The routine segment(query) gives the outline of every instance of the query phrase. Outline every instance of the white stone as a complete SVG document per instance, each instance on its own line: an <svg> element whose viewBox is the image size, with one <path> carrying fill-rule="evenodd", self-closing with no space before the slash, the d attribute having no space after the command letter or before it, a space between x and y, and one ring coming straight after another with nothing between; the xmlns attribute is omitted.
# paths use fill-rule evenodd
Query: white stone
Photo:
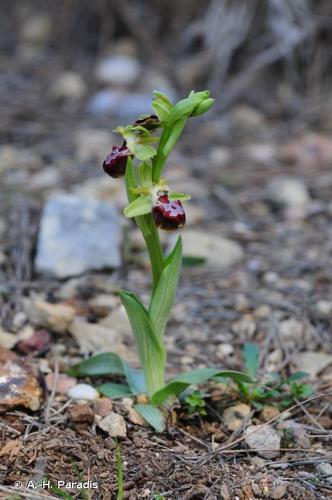
<svg viewBox="0 0 332 500"><path fill-rule="evenodd" d="M96 323L90 323L80 318L75 318L71 324L69 330L79 345L81 352L90 352L116 350L116 344L119 339L119 333L114 329L109 328Z"/></svg>
<svg viewBox="0 0 332 500"><path fill-rule="evenodd" d="M245 439L247 446L251 449L256 451L261 457L266 459L270 459L274 458L278 456L280 452L280 446L281 438L279 434L272 426L268 425L254 425L247 428L245 432Z"/></svg>
<svg viewBox="0 0 332 500"><path fill-rule="evenodd" d="M100 83L104 83L114 85L130 85L134 83L140 74L141 66L137 59L128 55L117 55L108 57L103 60L97 65L95 74L97 79Z"/></svg>
<svg viewBox="0 0 332 500"><path fill-rule="evenodd" d="M93 386L87 384L81 383L82 384L77 384L70 388L67 393L68 397L77 400L89 400L93 401L99 399L100 396L96 389L92 387Z"/></svg>
<svg viewBox="0 0 332 500"><path fill-rule="evenodd" d="M273 178L269 185L269 191L271 196L274 201L284 206L286 210L286 214L289 218L300 219L305 217L308 212L310 201L310 195L304 183L300 179L284 176Z"/></svg>
<svg viewBox="0 0 332 500"><path fill-rule="evenodd" d="M17 336L14 334L4 331L0 328L0 347L7 349L12 349L17 342Z"/></svg>
<svg viewBox="0 0 332 500"><path fill-rule="evenodd" d="M294 360L300 370L308 373L314 379L321 371L327 367L332 364L332 355L327 354L319 352L304 351L297 354Z"/></svg>
<svg viewBox="0 0 332 500"><path fill-rule="evenodd" d="M87 91L87 87L81 75L77 73L71 71L67 71L59 75L57 79L53 83L51 87L51 95L56 98L60 99L77 100L81 99L85 96Z"/></svg>
<svg viewBox="0 0 332 500"><path fill-rule="evenodd" d="M35 268L37 272L60 278L65 278L81 274L90 270L99 270L107 268L118 268L121 264L121 255L120 250L122 234L118 215L111 204L84 199L73 195L59 194L50 198L44 208L39 233L35 263Z"/></svg>
<svg viewBox="0 0 332 500"><path fill-rule="evenodd" d="M241 246L236 242L215 234L210 234L203 231L193 230L186 230L182 233L183 247L183 255L185 256L202 257L206 259L206 264L217 269L223 269L228 268L242 260L244 254Z"/></svg>

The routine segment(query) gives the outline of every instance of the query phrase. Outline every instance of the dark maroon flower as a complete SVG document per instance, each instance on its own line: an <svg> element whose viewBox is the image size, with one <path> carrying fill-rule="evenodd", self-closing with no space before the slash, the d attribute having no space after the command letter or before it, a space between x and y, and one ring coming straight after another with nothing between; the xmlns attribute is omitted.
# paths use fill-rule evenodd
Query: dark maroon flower
<svg viewBox="0 0 332 500"><path fill-rule="evenodd" d="M154 222L158 228L169 231L171 231L179 229L183 227L185 223L185 213L180 200L172 201L169 200L167 195L161 195L152 210L152 214Z"/></svg>
<svg viewBox="0 0 332 500"><path fill-rule="evenodd" d="M160 127L160 121L157 115L143 115L133 124L142 126L146 129L151 131L159 127Z"/></svg>
<svg viewBox="0 0 332 500"><path fill-rule="evenodd" d="M125 173L127 161L129 156L131 156L129 150L126 145L125 141L122 146L113 146L111 151L106 157L103 164L103 168L105 172L113 178L117 178L122 177Z"/></svg>

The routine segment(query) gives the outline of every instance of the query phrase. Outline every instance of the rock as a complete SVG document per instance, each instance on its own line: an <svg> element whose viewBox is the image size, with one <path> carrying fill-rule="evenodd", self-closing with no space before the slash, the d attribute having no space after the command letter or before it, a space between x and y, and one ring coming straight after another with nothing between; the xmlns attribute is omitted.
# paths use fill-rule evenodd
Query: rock
<svg viewBox="0 0 332 500"><path fill-rule="evenodd" d="M304 219L308 212L310 201L310 196L304 183L300 180L296 178L284 176L274 178L270 183L268 187L269 193L273 201L283 206L285 209L286 216L291 219Z"/></svg>
<svg viewBox="0 0 332 500"><path fill-rule="evenodd" d="M311 447L311 443L305 429L305 426L292 420L286 420L286 421L279 423L277 429L283 432L282 443L283 443L282 447L293 447L297 448L308 449Z"/></svg>
<svg viewBox="0 0 332 500"><path fill-rule="evenodd" d="M27 299L24 303L26 313L29 319L33 324L50 330L56 333L65 333L68 329L75 316L75 309L71 306L63 304L52 304L39 299Z"/></svg>
<svg viewBox="0 0 332 500"><path fill-rule="evenodd" d="M151 93L127 93L105 89L97 92L88 102L87 107L87 111L94 116L100 116L111 115L118 119L135 121L141 114L152 112L151 103Z"/></svg>
<svg viewBox="0 0 332 500"><path fill-rule="evenodd" d="M316 309L319 314L324 317L328 317L332 315L332 301L323 300L319 300L316 304Z"/></svg>
<svg viewBox="0 0 332 500"><path fill-rule="evenodd" d="M269 496L271 499L272 500L280 500L284 498L288 487L288 483L287 482L283 482L277 486L273 487L270 491Z"/></svg>
<svg viewBox="0 0 332 500"><path fill-rule="evenodd" d="M75 405L69 408L69 416L72 421L76 423L81 423L92 424L94 421L95 414L93 410L90 406L86 404L82 405L78 404L75 404Z"/></svg>
<svg viewBox="0 0 332 500"><path fill-rule="evenodd" d="M250 408L248 405L241 403L228 408L223 412L223 419L226 426L228 430L233 432L240 428L243 424L245 419L249 416L250 412Z"/></svg>
<svg viewBox="0 0 332 500"><path fill-rule="evenodd" d="M97 420L97 426L107 433L112 437L126 437L127 433L126 424L124 418L120 415L116 413L112 412L104 418Z"/></svg>
<svg viewBox="0 0 332 500"><path fill-rule="evenodd" d="M118 208L122 210L128 203L126 193L124 187L120 181L119 183L113 182L109 182L105 181L105 177L103 176L97 178L89 179L85 182L81 184L74 186L73 191L77 196L87 199L97 200L102 201L109 202L113 204Z"/></svg>
<svg viewBox="0 0 332 500"><path fill-rule="evenodd" d="M93 401L99 399L100 396L96 389L95 389L90 385L82 383L73 386L69 389L67 393L68 397L77 400L89 400Z"/></svg>
<svg viewBox="0 0 332 500"><path fill-rule="evenodd" d="M50 347L51 337L50 333L46 330L35 330L29 326L25 326L17 335L18 339L17 349L24 354L30 354L30 353L38 355L45 353Z"/></svg>
<svg viewBox="0 0 332 500"><path fill-rule="evenodd" d="M242 259L244 254L242 248L235 242L215 234L209 234L203 231L193 230L187 230L182 233L183 245L183 255L185 256L202 257L206 259L206 264L217 269L225 269L230 267L238 262Z"/></svg>
<svg viewBox="0 0 332 500"><path fill-rule="evenodd" d="M277 417L280 413L279 409L277 407L268 405L265 405L262 410L260 416L262 421L264 422L268 422L273 419Z"/></svg>
<svg viewBox="0 0 332 500"><path fill-rule="evenodd" d="M56 393L61 394L67 394L69 390L77 384L77 379L74 377L69 376L65 374L58 374L56 382L56 387L55 389ZM53 373L48 373L45 378L46 384L47 387L50 392L53 388L55 377L54 373L52 372Z"/></svg>
<svg viewBox="0 0 332 500"><path fill-rule="evenodd" d="M272 144L267 143L265 144L257 143L259 144L251 144L246 146L243 151L244 156L248 159L256 163L265 164L269 164L275 160L276 156L276 147Z"/></svg>
<svg viewBox="0 0 332 500"><path fill-rule="evenodd" d="M93 313L100 317L104 318L114 310L119 304L119 299L112 294L98 294L89 301L89 305Z"/></svg>
<svg viewBox="0 0 332 500"><path fill-rule="evenodd" d="M218 359L224 360L230 357L234 354L234 347L230 344L225 343L223 344L218 345L216 355L220 358Z"/></svg>
<svg viewBox="0 0 332 500"><path fill-rule="evenodd" d="M87 87L83 79L80 74L70 71L66 71L58 76L52 85L50 91L52 96L57 99L71 100L73 101L82 99L86 95L87 91Z"/></svg>
<svg viewBox="0 0 332 500"><path fill-rule="evenodd" d="M308 133L293 141L288 143L279 149L280 153L280 157L283 161L287 161L299 164L302 167L314 168L318 165L330 164L332 160L332 144L331 137L322 135L320 134Z"/></svg>
<svg viewBox="0 0 332 500"><path fill-rule="evenodd" d="M80 318L76 318L71 324L68 331L73 335L79 345L81 353L87 352L106 351L110 350L115 351L117 342L119 341L120 336L118 332L114 329L109 328L96 323L90 323Z"/></svg>
<svg viewBox="0 0 332 500"><path fill-rule="evenodd" d="M300 370L309 373L310 377L314 378L323 370L332 363L332 355L327 354L318 352L305 351L297 354L294 361Z"/></svg>
<svg viewBox="0 0 332 500"><path fill-rule="evenodd" d="M92 161L98 161L100 164L100 172L102 172L102 163L108 153L111 149L113 144L115 144L119 139L109 132L105 130L90 128L85 128L80 130L76 134L76 150L78 159L83 162ZM106 180L103 175L102 181L106 184ZM91 181L95 181L97 179L91 179Z"/></svg>
<svg viewBox="0 0 332 500"><path fill-rule="evenodd" d="M141 71L141 66L137 59L128 55L116 55L105 58L96 66L95 75L99 83L119 86L132 85L137 79Z"/></svg>
<svg viewBox="0 0 332 500"><path fill-rule="evenodd" d="M133 399L128 397L126 397L122 399L122 403L124 407L128 413L128 417L129 419L133 424L143 426L147 426L147 424L145 421L133 407Z"/></svg>
<svg viewBox="0 0 332 500"><path fill-rule="evenodd" d="M29 183L26 189L30 192L40 191L53 188L57 186L60 180L60 174L58 169L54 166L50 166L42 169L42 170L34 174L30 175L29 179Z"/></svg>
<svg viewBox="0 0 332 500"><path fill-rule="evenodd" d="M7 361L0 362L0 411L7 411L17 407L24 407L34 411L38 410L41 405L43 393L34 370L25 362L19 359L11 359L7 355Z"/></svg>
<svg viewBox="0 0 332 500"><path fill-rule="evenodd" d="M226 165L230 162L231 158L231 150L228 148L220 146L216 147L214 147L211 151L209 155L209 160L213 166L218 168L222 167Z"/></svg>
<svg viewBox="0 0 332 500"><path fill-rule="evenodd" d="M35 267L37 272L47 274L59 278L65 278L78 275L89 270L99 270L107 268L118 268L121 264L120 246L121 242L121 233L117 215L113 206L109 204L80 198L72 195L58 195L51 198L44 207L38 240Z"/></svg>
<svg viewBox="0 0 332 500"><path fill-rule="evenodd" d="M48 41L50 37L51 33L51 19L48 15L44 14L37 14L25 20L21 30L21 39L25 42L32 44L40 45Z"/></svg>
<svg viewBox="0 0 332 500"><path fill-rule="evenodd" d="M126 312L124 306L121 305L118 307L102 320L100 322L101 325L107 328L115 330L119 335L123 336L127 336L131 335L132 329Z"/></svg>
<svg viewBox="0 0 332 500"><path fill-rule="evenodd" d="M17 342L17 340L18 340L16 335L5 331L0 328L0 347L2 347L6 349L12 349Z"/></svg>
<svg viewBox="0 0 332 500"><path fill-rule="evenodd" d="M290 345L296 345L300 342L304 340L305 328L304 324L294 318L290 318L279 323L279 334L281 339L283 343Z"/></svg>
<svg viewBox="0 0 332 500"><path fill-rule="evenodd" d="M250 449L255 450L262 458L269 459L276 458L279 454L281 438L279 434L273 427L269 425L264 424L262 425L253 425L249 427L245 430L245 440L247 445Z"/></svg>
<svg viewBox="0 0 332 500"><path fill-rule="evenodd" d="M0 174L9 170L17 171L22 169L27 170L37 169L42 167L43 165L40 157L31 151L27 149L20 149L9 144L5 144L0 147Z"/></svg>
<svg viewBox="0 0 332 500"><path fill-rule="evenodd" d="M322 477L324 479L329 483L332 484L332 466L330 463L324 462L320 462L316 467L316 468L318 472Z"/></svg>
<svg viewBox="0 0 332 500"><path fill-rule="evenodd" d="M252 107L242 104L244 105L239 105L234 108L231 113L231 119L232 125L236 132L239 133L251 136L256 136L258 132L266 132L266 121L262 113Z"/></svg>
<svg viewBox="0 0 332 500"><path fill-rule="evenodd" d="M111 413L113 409L113 404L110 398L104 397L103 397L96 401L94 408L95 409L95 413L101 417L105 417Z"/></svg>

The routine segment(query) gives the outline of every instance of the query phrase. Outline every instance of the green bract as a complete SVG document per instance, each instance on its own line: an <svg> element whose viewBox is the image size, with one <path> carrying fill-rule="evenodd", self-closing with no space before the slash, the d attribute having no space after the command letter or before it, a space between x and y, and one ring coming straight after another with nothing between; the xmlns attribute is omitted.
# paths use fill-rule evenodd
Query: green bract
<svg viewBox="0 0 332 500"><path fill-rule="evenodd" d="M155 224L165 229L171 230L184 226L185 216L181 202L190 199L190 195L171 191L166 180L161 177L166 160L179 139L188 119L206 112L214 104L209 91L197 92L191 91L189 96L174 105L165 94L155 91L152 106L157 116L142 115L139 119L147 128L139 124L118 127L115 131L122 135L124 143L130 152L125 167L127 197L129 203L124 212L125 217L134 219L144 238L150 258L153 279L151 296L149 304L145 304L134 294L128 291L120 291L119 295L128 315L136 342L142 370L135 370L117 355L113 353L106 353L97 355L72 367L68 372L76 376L96 376L116 374L125 378L126 383L107 382L98 387L100 393L113 398L146 393L150 403L135 405L135 409L158 431L163 431L166 425L165 410L170 401L178 396L191 385L203 383L214 377L229 377L243 384L251 382L251 377L240 373L212 368L195 370L178 376L167 382L165 378L166 355L164 336L172 305L175 298L183 259L181 237L177 241L169 255L165 255L160 243L158 231ZM163 217L170 219L172 223L162 225ZM133 162L138 159L138 166Z"/></svg>

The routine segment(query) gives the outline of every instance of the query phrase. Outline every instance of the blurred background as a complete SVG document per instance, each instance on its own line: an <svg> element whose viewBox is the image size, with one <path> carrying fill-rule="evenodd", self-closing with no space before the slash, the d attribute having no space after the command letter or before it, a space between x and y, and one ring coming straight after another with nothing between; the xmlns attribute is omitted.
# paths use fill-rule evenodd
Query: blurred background
<svg viewBox="0 0 332 500"><path fill-rule="evenodd" d="M188 255L193 248L224 274L246 256L247 273L275 272L267 279L278 280L275 263L265 262L278 247L290 245L288 264L302 254L308 234L313 245L308 261L315 259L321 237L312 223L323 217L324 237L329 240L329 231L325 226L332 211L330 200L332 188L332 116L331 79L332 3L328 0L209 0L156 1L138 0L77 0L31 1L2 0L0 4L1 50L0 101L0 210L0 277L4 302L1 313L4 324L13 328L13 312L19 310L20 297L39 287L44 275L56 279L138 261L143 245L134 229L130 227L131 239L127 246L127 236L119 236L119 257L96 265L96 251L73 273L70 262L65 270L59 270L56 262L45 262L45 249L37 239L48 199L59 192L72 193L83 203L107 201L119 212L126 203L122 183L104 177L101 166L104 157L119 140L112 131L115 125L131 123L142 113L149 112L153 89L162 90L175 100L185 97L190 90L210 89L216 100L214 108L205 116L190 123L177 150L170 159L168 177L175 190L191 192L194 201L188 205ZM215 241L216 234L229 238L233 247L218 246L212 259L211 240L200 250L197 245L202 239L194 232L200 228ZM52 248L63 244L71 231L53 234ZM289 227L299 230L298 240L286 241ZM79 204L73 212L82 210Z"/></svg>

